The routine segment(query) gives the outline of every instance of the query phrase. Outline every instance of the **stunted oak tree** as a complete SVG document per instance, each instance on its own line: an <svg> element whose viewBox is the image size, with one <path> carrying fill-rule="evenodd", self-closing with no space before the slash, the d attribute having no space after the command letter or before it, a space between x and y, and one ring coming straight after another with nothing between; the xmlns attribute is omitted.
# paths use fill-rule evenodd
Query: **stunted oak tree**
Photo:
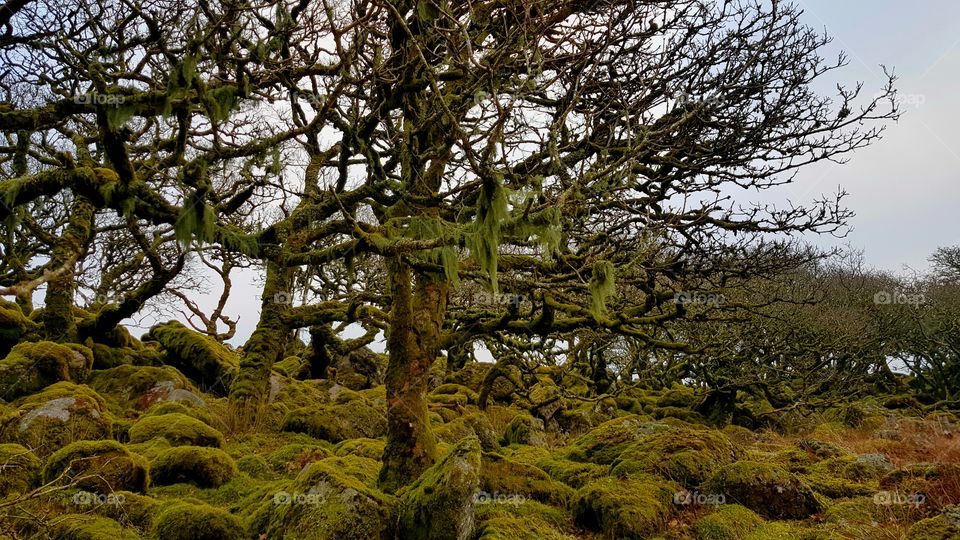
<svg viewBox="0 0 960 540"><path fill-rule="evenodd" d="M843 156L877 139L885 121L896 117L893 77L877 99L861 99L859 84L824 97L812 87L846 62L819 56L829 39L802 25L798 8L782 1L437 0L260 1L120 0L19 5L1 42L3 88L2 219L30 213L31 205L60 200L71 216L49 232L49 256L24 260L3 270L10 292L47 280L47 324L59 325L73 298L65 278L111 225L148 256L155 275L120 304L105 307L81 326L102 330L138 310L163 288L181 253L210 242L262 265L265 277L258 327L244 346L241 369L230 395L240 405L264 400L272 363L282 358L296 328L312 328L314 351L323 351L332 324L355 323L386 333L389 434L379 483L390 492L416 478L436 457L426 412L427 371L439 356L468 354L477 340L552 340L582 330L625 335L646 346L683 350L688 346L654 331L691 310L676 294L716 291L797 262L779 258L796 234L840 231L850 215L841 204L842 193L798 207L750 203L758 192L791 182L798 167ZM8 249L17 250L35 236L28 222L7 222ZM495 301L475 302L463 291L482 291Z"/></svg>

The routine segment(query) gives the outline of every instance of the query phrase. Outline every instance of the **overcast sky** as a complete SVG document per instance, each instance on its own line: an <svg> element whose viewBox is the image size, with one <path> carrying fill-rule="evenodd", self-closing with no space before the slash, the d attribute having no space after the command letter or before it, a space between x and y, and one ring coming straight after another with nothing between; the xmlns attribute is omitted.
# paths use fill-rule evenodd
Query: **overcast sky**
<svg viewBox="0 0 960 540"><path fill-rule="evenodd" d="M903 97L901 121L890 125L882 141L852 154L850 162L842 167L829 163L800 172L797 184L788 189L799 199L808 201L811 195L835 192L838 185L850 193L846 205L857 213L852 222L853 230L844 241L864 250L867 264L884 270L901 271L905 265L921 270L927 267L927 256L939 246L960 244L960 222L957 218L960 199L960 83L960 0L797 0L808 25L825 31L835 39L828 52L847 51L850 66L834 74L845 82L862 81L869 96L878 91L885 79L880 64L893 68L900 77L897 87Z"/></svg>
<svg viewBox="0 0 960 540"><path fill-rule="evenodd" d="M919 270L927 268L927 257L939 246L960 244L960 222L957 218L960 189L960 134L960 100L957 93L960 76L960 0L798 0L807 24L834 37L834 42L822 55L829 60L842 50L849 55L849 66L831 74L837 79L825 82L822 91L832 92L836 83L852 84L862 80L867 98L880 91L885 81L880 63L894 69L900 77L898 88L904 100L902 120L888 126L884 139L851 155L848 165L820 164L801 171L796 184L784 188L781 197L805 204L823 194L836 193L838 187L850 192L846 205L856 212L850 233L845 239L811 238L812 242L824 245L847 244L865 251L867 265L890 271L903 271L906 266ZM228 307L232 317L239 316L238 332L232 343L241 345L253 330L259 316L259 285L250 271L234 276L235 290ZM213 306L215 296L208 295L205 304ZM219 294L216 281L212 293Z"/></svg>

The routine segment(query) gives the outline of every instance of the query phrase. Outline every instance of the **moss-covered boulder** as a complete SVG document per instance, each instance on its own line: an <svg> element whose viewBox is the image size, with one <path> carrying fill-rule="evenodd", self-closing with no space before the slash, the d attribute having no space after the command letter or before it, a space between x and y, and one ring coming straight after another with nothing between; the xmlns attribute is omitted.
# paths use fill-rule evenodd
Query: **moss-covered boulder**
<svg viewBox="0 0 960 540"><path fill-rule="evenodd" d="M565 511L532 501L510 502L503 504L493 502L476 505L475 512L477 524L475 534L476 540L573 540L578 537L566 531L572 530L572 520Z"/></svg>
<svg viewBox="0 0 960 540"><path fill-rule="evenodd" d="M659 432L633 444L623 451L614 463L610 473L617 475L624 475L639 472L653 473L678 482L687 487L692 488L700 485L718 467L731 463L737 459L738 453L727 437L720 431L683 428L675 428L670 430Z"/></svg>
<svg viewBox="0 0 960 540"><path fill-rule="evenodd" d="M143 339L157 341L165 352L164 363L175 367L206 391L221 395L227 394L239 365L239 360L236 354L212 338L189 329L175 320L154 326Z"/></svg>
<svg viewBox="0 0 960 540"><path fill-rule="evenodd" d="M512 418L506 428L503 437L503 444L521 444L537 446L545 446L546 442L545 429L543 421L528 414L521 414Z"/></svg>
<svg viewBox="0 0 960 540"><path fill-rule="evenodd" d="M302 407L288 412L283 420L282 431L304 433L320 439L336 443L349 439L362 438L378 438L386 435L387 421L383 414L363 399L354 399L341 404Z"/></svg>
<svg viewBox="0 0 960 540"><path fill-rule="evenodd" d="M77 440L96 440L108 438L112 435L112 421L105 411L104 399L88 387L67 382L61 382L50 386L41 392L24 398L15 403L16 410L0 418L0 442L18 443L31 448L39 455L45 456L57 449Z"/></svg>
<svg viewBox="0 0 960 540"><path fill-rule="evenodd" d="M381 459L385 446L385 442L377 439L361 438L344 441L337 445L334 449L334 455L341 457L348 456L355 456L377 460Z"/></svg>
<svg viewBox="0 0 960 540"><path fill-rule="evenodd" d="M664 530L673 511L672 499L677 488L652 477L636 477L614 478L607 477L589 483L579 489L572 506L572 511L577 524L587 529L600 532L607 538L624 539L644 539L652 537Z"/></svg>
<svg viewBox="0 0 960 540"><path fill-rule="evenodd" d="M138 540L140 537L135 530L124 529L121 524L114 520L106 517L83 514L69 514L58 517L55 524L46 533L51 536L42 536L42 538L56 538L60 540Z"/></svg>
<svg viewBox="0 0 960 540"><path fill-rule="evenodd" d="M275 478L274 472L268 461L262 456L255 454L249 454L240 457L236 460L237 466L239 471L246 474L254 479L263 480L271 480Z"/></svg>
<svg viewBox="0 0 960 540"><path fill-rule="evenodd" d="M742 506L733 504L719 506L711 513L697 520L693 527L697 540L741 540L750 532L764 523L764 519L752 511Z"/></svg>
<svg viewBox="0 0 960 540"><path fill-rule="evenodd" d="M747 461L741 461L723 467L703 485L703 492L724 495L727 502L740 504L768 518L775 519L802 519L825 510L809 487L795 475L776 465L766 463Z"/></svg>
<svg viewBox="0 0 960 540"><path fill-rule="evenodd" d="M129 429L129 439L131 443L140 443L163 437L172 445L177 446L189 445L194 446L206 446L218 448L223 445L224 439L221 433L198 419L179 413L173 413L156 416L147 416L142 418Z"/></svg>
<svg viewBox="0 0 960 540"><path fill-rule="evenodd" d="M32 451L18 444L0 444L0 499L10 495L25 493L35 486L40 476L41 462Z"/></svg>
<svg viewBox="0 0 960 540"><path fill-rule="evenodd" d="M576 462L550 456L533 461L534 465L546 472L554 479L575 488L579 488L592 481L607 475L609 467L587 462Z"/></svg>
<svg viewBox="0 0 960 540"><path fill-rule="evenodd" d="M622 452L633 443L657 433L671 429L669 425L651 422L647 418L636 415L632 415L607 421L574 440L569 449L568 456L571 460L591 462L599 464L612 464Z"/></svg>
<svg viewBox="0 0 960 540"><path fill-rule="evenodd" d="M93 354L88 348L78 345L65 345L47 341L20 343L12 348L0 362L0 395L9 400L35 393L59 381L84 382L93 366Z"/></svg>
<svg viewBox="0 0 960 540"><path fill-rule="evenodd" d="M131 409L144 412L158 402L177 401L190 402L198 406L206 406L197 394L196 389L185 375L172 366L145 366L124 365L111 369L95 371L89 379L88 384L105 397L120 410Z"/></svg>
<svg viewBox="0 0 960 540"><path fill-rule="evenodd" d="M297 476L295 480L263 501L251 519L248 537L255 537L289 540L312 539L374 539L387 538L391 523L390 516L395 503L395 498L382 493L339 469L335 463L328 461L319 461L312 464Z"/></svg>
<svg viewBox="0 0 960 540"><path fill-rule="evenodd" d="M298 473L305 469L308 464L333 456L332 452L326 448L316 444L300 443L293 443L284 445L269 454L267 458L272 468L276 471L282 474L289 473Z"/></svg>
<svg viewBox="0 0 960 540"><path fill-rule="evenodd" d="M694 389L680 385L675 385L670 389L663 393L656 402L656 406L662 408L668 407L689 408L693 407L697 401L697 397Z"/></svg>
<svg viewBox="0 0 960 540"><path fill-rule="evenodd" d="M25 316L19 305L14 302L0 298L0 357L6 356L13 347L18 344L25 335L40 328L40 325Z"/></svg>
<svg viewBox="0 0 960 540"><path fill-rule="evenodd" d="M225 452L217 448L213 448L197 446L177 446L163 451L154 459L150 463L152 482L157 485L167 485L179 483L189 483L202 487L219 487L231 479L238 471L235 461Z"/></svg>
<svg viewBox="0 0 960 540"><path fill-rule="evenodd" d="M960 519L955 516L946 514L942 514L937 516L919 521L912 525L906 535L906 540L955 540L960 537Z"/></svg>
<svg viewBox="0 0 960 540"><path fill-rule="evenodd" d="M398 537L411 540L424 540L440 538L455 540L466 540L472 534L474 527L474 500L479 488L481 461L480 441L473 436L459 441L444 458L426 471L411 485L397 493L400 500L397 512Z"/></svg>
<svg viewBox="0 0 960 540"><path fill-rule="evenodd" d="M50 456L43 470L44 481L48 483L62 477L66 480L74 482L78 488L105 495L120 490L143 493L149 485L150 479L148 461L141 456L131 453L115 440L102 440L100 441L79 441L66 446Z"/></svg>
<svg viewBox="0 0 960 540"><path fill-rule="evenodd" d="M452 444L466 437L476 436L480 441L482 449L489 452L500 451L499 436L487 415L480 413L473 413L454 419L454 420L436 428L433 433L438 441Z"/></svg>
<svg viewBox="0 0 960 540"><path fill-rule="evenodd" d="M165 540L239 540L247 538L245 528L239 519L224 510L205 504L196 504L189 502L177 502L162 509L158 514L153 532L157 538Z"/></svg>
<svg viewBox="0 0 960 540"><path fill-rule="evenodd" d="M883 454L866 454L857 456L853 462L847 464L844 468L842 472L843 477L852 480L860 482L867 481L878 480L894 469L894 467L889 458Z"/></svg>
<svg viewBox="0 0 960 540"><path fill-rule="evenodd" d="M573 498L575 491L570 487L554 480L544 471L532 465L517 462L494 453L485 453L481 462L480 491L492 497L503 496L527 500L527 499L563 507Z"/></svg>

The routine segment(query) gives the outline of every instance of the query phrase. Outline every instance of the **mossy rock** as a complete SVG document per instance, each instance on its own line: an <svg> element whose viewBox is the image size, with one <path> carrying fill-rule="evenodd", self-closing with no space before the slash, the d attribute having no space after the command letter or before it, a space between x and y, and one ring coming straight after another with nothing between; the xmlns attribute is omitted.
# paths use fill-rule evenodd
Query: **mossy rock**
<svg viewBox="0 0 960 540"><path fill-rule="evenodd" d="M0 499L10 495L26 493L35 486L39 478L42 465L41 461L29 449L17 444L0 444L0 487Z"/></svg>
<svg viewBox="0 0 960 540"><path fill-rule="evenodd" d="M548 474L554 479L564 483L576 489L592 481L607 475L609 467L587 462L576 462L558 458L549 457L537 460L533 463Z"/></svg>
<svg viewBox="0 0 960 540"><path fill-rule="evenodd" d="M566 532L571 529L572 521L565 511L532 501L500 503L492 501L485 503L478 503L475 507L477 525L474 537L478 540L574 540L578 537Z"/></svg>
<svg viewBox="0 0 960 540"><path fill-rule="evenodd" d="M778 521L766 523L753 530L744 536L743 540L826 540L830 537L821 537L815 530L807 528L797 523Z"/></svg>
<svg viewBox="0 0 960 540"><path fill-rule="evenodd" d="M268 461L273 469L281 474L286 473L298 473L306 468L311 463L325 459L333 455L331 451L322 446L315 444L296 443L285 445L269 454Z"/></svg>
<svg viewBox="0 0 960 540"><path fill-rule="evenodd" d="M355 456L377 460L382 457L385 446L385 442L377 439L361 438L344 441L335 446L334 451L334 455L342 457L347 456Z"/></svg>
<svg viewBox="0 0 960 540"><path fill-rule="evenodd" d="M153 351L145 350L141 349L139 350L127 347L115 347L101 343L96 343L89 339L86 345L92 350L93 360L93 368L97 370L111 369L123 365L141 365L148 364L154 355Z"/></svg>
<svg viewBox="0 0 960 540"><path fill-rule="evenodd" d="M328 461L314 462L286 487L264 500L251 518L247 537L258 537L289 540L312 539L374 539L387 538L391 512L396 503L394 498L380 492L338 469L335 463Z"/></svg>
<svg viewBox="0 0 960 540"><path fill-rule="evenodd" d="M714 511L699 519L694 525L693 529L698 540L741 540L750 532L764 523L763 518L747 508L736 504L719 505Z"/></svg>
<svg viewBox="0 0 960 540"><path fill-rule="evenodd" d="M359 456L348 455L346 456L338 456L327 458L323 460L326 464L344 474L354 477L370 487L377 487L377 481L382 464L377 460Z"/></svg>
<svg viewBox="0 0 960 540"><path fill-rule="evenodd" d="M459 370L446 375L443 383L454 384L466 387L478 393L482 383L487 373L493 364L474 362L467 364ZM435 365L440 363L438 361Z"/></svg>
<svg viewBox="0 0 960 540"><path fill-rule="evenodd" d="M139 540L140 536L133 530L123 528L121 524L114 520L106 517L83 514L70 514L68 515L58 516L57 522L47 533L59 540Z"/></svg>
<svg viewBox="0 0 960 540"><path fill-rule="evenodd" d="M532 500L556 506L565 507L573 497L575 493L574 489L553 479L544 471L532 465L520 463L509 459L497 454L485 453L481 460L480 488L482 492L492 495L502 495Z"/></svg>
<svg viewBox="0 0 960 540"><path fill-rule="evenodd" d="M195 406L188 402L172 401L155 404L142 414L140 418L155 416L161 416L169 414L180 414L192 417L202 422L215 429L217 424L210 412L202 408Z"/></svg>
<svg viewBox="0 0 960 540"><path fill-rule="evenodd" d="M480 441L483 451L493 452L500 451L499 436L486 415L482 413L473 413L458 418L435 429L434 434L438 441L450 443L455 443L464 438L476 436Z"/></svg>
<svg viewBox="0 0 960 540"><path fill-rule="evenodd" d="M179 483L191 483L200 487L219 487L232 478L238 471L236 463L227 453L217 448L194 446L177 446L160 453L158 457L150 462L152 480L155 485L167 485Z"/></svg>
<svg viewBox="0 0 960 540"><path fill-rule="evenodd" d="M677 489L654 478L638 477L603 478L587 484L579 489L572 506L572 511L577 524L590 530L601 532L605 538L618 539L644 539L649 538L664 530L673 511L672 500Z"/></svg>
<svg viewBox="0 0 960 540"><path fill-rule="evenodd" d="M24 314L19 305L14 302L0 298L0 356L6 356L13 347L22 341L22 337L31 332L38 330L41 326L26 316Z"/></svg>
<svg viewBox="0 0 960 540"><path fill-rule="evenodd" d="M239 471L248 475L252 478L262 480L271 480L276 476L267 460L262 456L254 454L245 455L236 460L237 466Z"/></svg>
<svg viewBox="0 0 960 540"><path fill-rule="evenodd" d="M108 494L117 491L144 492L150 484L149 463L141 456L131 453L118 442L111 440L100 441L79 441L66 446L57 451L48 459L43 471L44 482L49 483L64 475L66 480L74 482L78 488L101 494Z"/></svg>
<svg viewBox="0 0 960 540"><path fill-rule="evenodd" d="M282 430L297 433L305 433L317 438L335 443L357 438L378 438L386 435L387 421L383 414L362 399L355 399L342 404L312 406L295 409L286 414L283 421Z"/></svg>
<svg viewBox="0 0 960 540"><path fill-rule="evenodd" d="M443 384L431 391L429 396L450 395L461 395L465 397L468 404L477 405L479 398L477 392L468 387L457 384L447 383L449 384Z"/></svg>
<svg viewBox="0 0 960 540"><path fill-rule="evenodd" d="M813 439L800 439L795 443L798 448L809 453L815 458L819 460L839 457L847 454L846 451L834 444Z"/></svg>
<svg viewBox="0 0 960 540"><path fill-rule="evenodd" d="M475 522L473 513L474 499L480 484L481 456L480 442L475 436L461 440L438 462L426 471L411 485L401 489L398 493L399 502L396 519L398 537L411 540L428 540L437 538L466 539L473 531Z"/></svg>
<svg viewBox="0 0 960 540"><path fill-rule="evenodd" d="M883 454L866 454L858 456L853 462L847 464L842 471L842 477L859 482L878 480L894 469L894 467L887 456Z"/></svg>
<svg viewBox="0 0 960 540"><path fill-rule="evenodd" d="M868 497L859 497L837 502L829 506L824 513L824 518L827 523L857 526L867 526L872 525L880 521L878 513L881 507L877 505L874 496Z"/></svg>
<svg viewBox="0 0 960 540"><path fill-rule="evenodd" d="M776 465L765 463L746 461L741 461L723 467L703 484L703 491L709 493L723 494L728 502L740 504L768 518L775 519L802 519L825 510L810 488L795 475Z"/></svg>
<svg viewBox="0 0 960 540"><path fill-rule="evenodd" d="M93 354L87 347L72 344L67 345L46 341L20 343L12 348L0 362L0 395L7 399L14 399L35 393L53 384L63 381L80 383L85 381L93 366Z"/></svg>
<svg viewBox="0 0 960 540"><path fill-rule="evenodd" d="M0 441L21 444L32 449L42 457L48 455L58 448L79 440L97 440L111 437L112 431L112 420L105 412L104 399L87 386L61 382L48 387L40 393L22 398L16 404L17 409L0 419Z"/></svg>
<svg viewBox="0 0 960 540"><path fill-rule="evenodd" d="M930 518L919 521L912 525L907 533L906 540L955 540L960 537L960 516L952 514L943 514Z"/></svg>
<svg viewBox="0 0 960 540"><path fill-rule="evenodd" d="M240 540L247 537L244 527L240 520L226 511L209 505L186 502L177 502L162 509L158 514L153 532L157 538L165 540Z"/></svg>
<svg viewBox="0 0 960 540"><path fill-rule="evenodd" d="M537 446L546 446L546 441L543 421L528 414L521 414L512 418L507 426L503 436L503 443L507 445L514 444L521 444Z"/></svg>
<svg viewBox="0 0 960 540"><path fill-rule="evenodd" d="M181 413L172 413L156 416L147 416L142 418L129 429L130 443L140 443L163 437L173 446L205 446L221 448L225 440L220 432L201 421Z"/></svg>
<svg viewBox="0 0 960 540"><path fill-rule="evenodd" d="M272 369L287 377L300 380L309 378L310 372L310 362L299 356L288 356L281 361L273 364Z"/></svg>
<svg viewBox="0 0 960 540"><path fill-rule="evenodd" d="M824 473L815 472L809 474L801 475L802 480L815 491L831 498L847 498L871 494L877 491L869 486L857 483L849 480Z"/></svg>
<svg viewBox="0 0 960 540"><path fill-rule="evenodd" d="M153 327L144 338L158 342L166 354L164 363L175 367L206 391L219 395L226 395L239 367L239 360L236 354L212 338L189 329L179 322L171 321Z"/></svg>
<svg viewBox="0 0 960 540"><path fill-rule="evenodd" d="M649 422L644 416L632 415L611 420L604 423L574 440L569 449L568 456L571 460L590 462L601 464L612 464L624 450L634 443L657 433L672 429L666 424Z"/></svg>
<svg viewBox="0 0 960 540"><path fill-rule="evenodd" d="M680 385L676 385L663 393L656 402L656 406L662 408L666 407L691 408L696 404L698 399L694 389Z"/></svg>
<svg viewBox="0 0 960 540"><path fill-rule="evenodd" d="M622 475L640 472L653 473L691 488L698 486L718 467L731 463L738 458L738 452L726 436L715 430L700 430L678 428L654 434L633 444L623 451L613 465L611 471L612 475Z"/></svg>
<svg viewBox="0 0 960 540"><path fill-rule="evenodd" d="M185 375L172 366L145 366L123 365L111 369L95 371L90 377L88 384L114 404L121 410L132 409L142 411L147 410L156 403L170 401L190 401L199 406L196 402L196 389Z"/></svg>

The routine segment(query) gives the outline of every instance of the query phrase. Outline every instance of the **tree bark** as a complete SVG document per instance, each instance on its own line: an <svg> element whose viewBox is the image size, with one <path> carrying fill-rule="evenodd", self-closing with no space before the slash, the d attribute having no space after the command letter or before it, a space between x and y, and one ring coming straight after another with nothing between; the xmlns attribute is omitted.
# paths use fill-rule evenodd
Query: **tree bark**
<svg viewBox="0 0 960 540"><path fill-rule="evenodd" d="M77 261L86 251L93 233L95 209L89 200L77 194L71 206L68 225L53 247L51 255L51 266L56 274L47 284L42 321L44 326L43 333L47 340L59 342L77 342L77 327L74 316L75 274L75 266Z"/></svg>
<svg viewBox="0 0 960 540"><path fill-rule="evenodd" d="M417 273L415 277L409 266L395 258L387 263L392 296L390 333L387 342L389 360L385 378L388 412L388 438L379 479L380 489L391 493L415 480L420 474L434 463L436 456L436 443L427 416L427 373L440 352L439 345L449 286L441 277Z"/></svg>

